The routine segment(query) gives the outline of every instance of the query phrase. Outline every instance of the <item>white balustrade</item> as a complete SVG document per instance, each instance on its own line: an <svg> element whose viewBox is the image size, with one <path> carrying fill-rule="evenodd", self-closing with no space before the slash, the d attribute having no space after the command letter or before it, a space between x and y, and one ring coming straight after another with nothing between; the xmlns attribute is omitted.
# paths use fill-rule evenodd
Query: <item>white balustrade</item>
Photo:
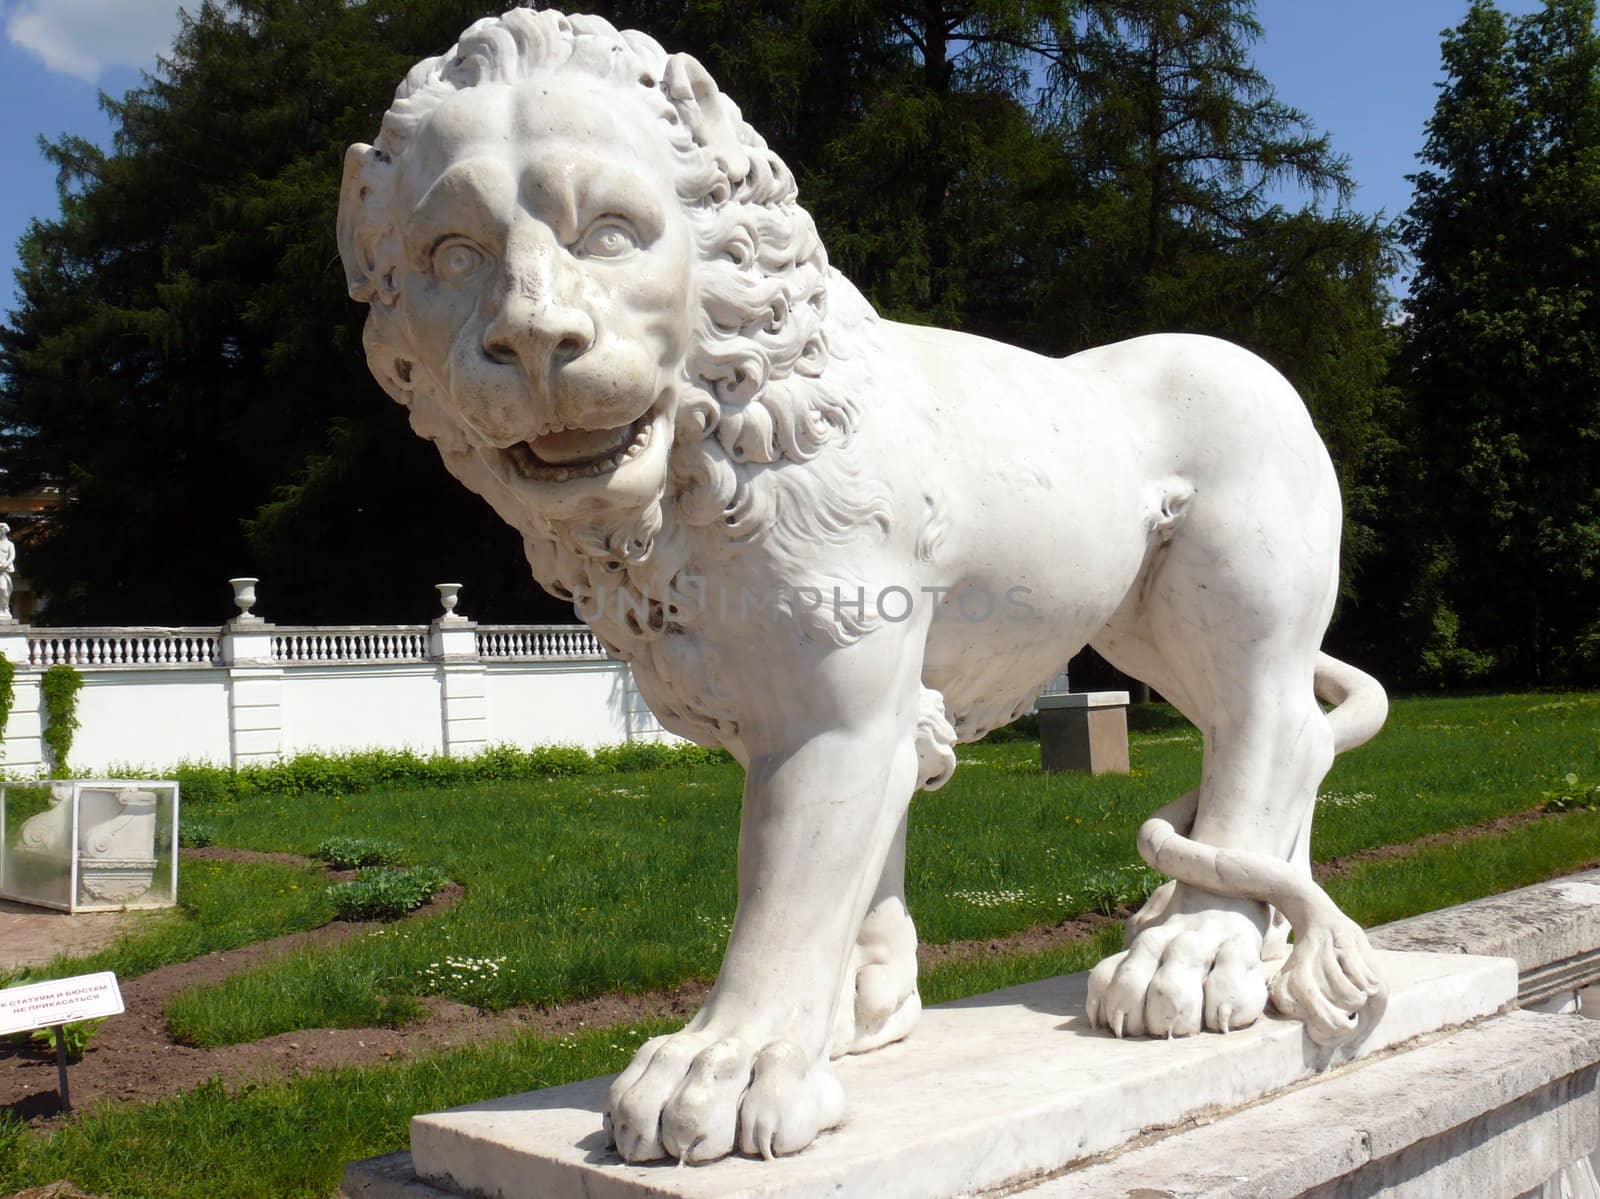
<svg viewBox="0 0 1600 1199"><path fill-rule="evenodd" d="M60 664L92 668L213 665L220 662L218 647L221 631L215 628L128 628L97 629L29 629L28 633L28 665L42 667ZM272 631L272 659L284 663L422 662L429 659L428 625L396 625L392 626L279 626ZM483 660L541 661L605 659L607 652L591 631L581 625L484 625L476 630L477 652Z"/></svg>
<svg viewBox="0 0 1600 1199"><path fill-rule="evenodd" d="M16 699L0 748L0 777L35 777L47 770L40 674L51 666L68 665L84 674L72 765L101 773L117 768L164 769L179 761L261 764L300 753L382 748L457 755L476 753L491 745L575 744L589 746L671 737L650 714L624 662L610 661L600 641L583 625L479 625L447 611L428 625L281 626L250 614L208 627L0 627L0 650L16 667Z"/></svg>
<svg viewBox="0 0 1600 1199"><path fill-rule="evenodd" d="M30 629L28 633L28 666L47 667L60 664L91 668L173 666L188 667L213 665L217 660L219 630L213 627L189 628L157 628L125 627L98 629Z"/></svg>
<svg viewBox="0 0 1600 1199"><path fill-rule="evenodd" d="M283 662L422 662L428 659L428 627L421 625L400 626L343 626L278 627L273 634L273 660Z"/></svg>
<svg viewBox="0 0 1600 1199"><path fill-rule="evenodd" d="M603 659L607 656L604 648L592 632L582 626L542 625L494 625L478 627L477 635L478 656L485 660L512 660L535 661L589 659Z"/></svg>

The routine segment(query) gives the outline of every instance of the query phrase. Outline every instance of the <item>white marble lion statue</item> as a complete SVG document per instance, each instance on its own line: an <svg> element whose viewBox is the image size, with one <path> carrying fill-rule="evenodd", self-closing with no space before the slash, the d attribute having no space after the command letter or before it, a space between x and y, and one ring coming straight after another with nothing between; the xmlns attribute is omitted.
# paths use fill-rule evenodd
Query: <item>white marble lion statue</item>
<svg viewBox="0 0 1600 1199"><path fill-rule="evenodd" d="M407 74L373 144L348 150L337 233L352 297L371 305L364 342L371 370L456 477L521 532L535 578L573 601L669 730L728 750L746 768L736 916L714 991L683 1031L647 1042L610 1090L606 1122L625 1160L797 1152L843 1118L844 1096L829 1061L904 1037L919 1015L914 929L902 895L906 813L914 791L941 786L956 767L952 748L1026 713L1042 688L1085 643L1168 698L1204 733L1202 784L1143 826L1139 852L1170 879L1129 924L1127 948L1092 972L1088 1019L1120 1036L1178 1036L1246 1027L1271 1005L1325 1044L1350 1037L1386 995L1365 936L1311 879L1308 844L1315 794L1336 753L1373 735L1387 711L1374 679L1318 651L1335 599L1341 515L1335 472L1296 392L1265 362L1223 341L1154 335L1056 360L969 335L884 321L828 260L789 172L697 61L594 17L521 9L471 25L456 47Z"/></svg>

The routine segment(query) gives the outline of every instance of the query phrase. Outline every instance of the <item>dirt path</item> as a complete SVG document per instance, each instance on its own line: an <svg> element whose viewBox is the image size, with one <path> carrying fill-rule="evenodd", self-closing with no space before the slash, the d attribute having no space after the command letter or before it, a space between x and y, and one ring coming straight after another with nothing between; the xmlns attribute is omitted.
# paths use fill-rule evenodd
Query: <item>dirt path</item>
<svg viewBox="0 0 1600 1199"><path fill-rule="evenodd" d="M336 922L320 928L168 966L121 983L127 1012L101 1026L82 1062L72 1067L74 1106L85 1107L104 1099L152 1099L186 1090L215 1075L232 1085L249 1079L272 1079L336 1065L368 1065L525 1031L547 1035L690 1015L709 992L709 981L695 980L674 988L637 994L614 993L547 1007L518 1007L494 1014L434 997L422 999L426 1018L399 1029L314 1029L282 1034L245 1044L203 1050L174 1043L166 1027L162 1007L177 991L215 983L304 945L333 945L374 925ZM918 946L921 968L962 960L973 961L1040 951L1087 940L1128 914L1083 914L1054 926L1028 929L1004 937ZM37 1123L57 1116L54 1059L45 1052L0 1045L0 1107ZM1396 846L1377 847L1317 865L1316 875L1322 881L1343 876L1360 863L1409 857L1423 849L1498 834L1539 819L1545 814L1529 810ZM196 857L305 861L289 855L268 855L221 849L194 851ZM455 885L407 919L424 919L454 902L461 892Z"/></svg>
<svg viewBox="0 0 1600 1199"><path fill-rule="evenodd" d="M1395 860L1413 857L1427 849L1459 844L1485 837L1502 834L1551 816L1540 808L1522 810L1464 827L1427 835L1407 843L1374 847L1313 865L1313 874L1318 882L1324 883L1348 875L1355 867L1369 862Z"/></svg>
<svg viewBox="0 0 1600 1199"><path fill-rule="evenodd" d="M163 910L69 914L0 899L0 970L13 970L22 966L43 964L59 954L85 955L107 946L144 920L163 918Z"/></svg>
<svg viewBox="0 0 1600 1199"><path fill-rule="evenodd" d="M212 984L300 946L334 944L372 926L335 922L320 929L164 967L121 983L127 1012L103 1024L70 1077L75 1107L83 1108L103 1099L152 1099L186 1090L217 1074L230 1083L251 1079L269 1079L337 1065L370 1064L525 1031L548 1035L693 1014L709 991L709 981L695 980L671 989L635 994L613 993L548 1007L525 1006L492 1013L433 997L422 1000L428 1016L402 1028L298 1030L239 1045L200 1050L173 1042L162 1015L165 1001L182 989ZM58 1114L54 1061L47 1051L0 1046L0 1108L39 1123ZM1086 914L1053 927L1025 930L1007 937L918 947L922 967L960 959L975 960L1035 951L1090 937L1113 918ZM454 897L443 894L410 918L424 918Z"/></svg>

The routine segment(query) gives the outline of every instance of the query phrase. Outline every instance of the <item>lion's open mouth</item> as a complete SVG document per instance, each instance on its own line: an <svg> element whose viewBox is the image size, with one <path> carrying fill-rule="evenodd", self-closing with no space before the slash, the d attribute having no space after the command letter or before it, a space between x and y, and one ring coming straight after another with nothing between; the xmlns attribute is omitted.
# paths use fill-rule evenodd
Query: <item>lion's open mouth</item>
<svg viewBox="0 0 1600 1199"><path fill-rule="evenodd" d="M598 430L570 429L548 433L508 447L506 453L517 472L526 479L551 482L602 475L616 470L625 462L640 455L649 444L654 425L653 412L647 412L627 426Z"/></svg>

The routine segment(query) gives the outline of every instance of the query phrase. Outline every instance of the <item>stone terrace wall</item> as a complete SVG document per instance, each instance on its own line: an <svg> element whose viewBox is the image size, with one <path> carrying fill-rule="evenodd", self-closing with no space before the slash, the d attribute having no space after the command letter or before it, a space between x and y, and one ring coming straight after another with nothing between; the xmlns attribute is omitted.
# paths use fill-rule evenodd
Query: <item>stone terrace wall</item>
<svg viewBox="0 0 1600 1199"><path fill-rule="evenodd" d="M40 676L52 665L68 664L84 676L70 766L78 773L167 768L181 761L245 764L306 752L385 748L468 756L496 743L530 746L565 742L590 747L642 739L672 739L642 701L626 664L608 660L596 639L582 626L484 625L448 614L428 625L280 627L246 616L219 628L42 628L0 623L0 653L16 665L15 702L0 742L0 770L16 778L46 773Z"/></svg>

